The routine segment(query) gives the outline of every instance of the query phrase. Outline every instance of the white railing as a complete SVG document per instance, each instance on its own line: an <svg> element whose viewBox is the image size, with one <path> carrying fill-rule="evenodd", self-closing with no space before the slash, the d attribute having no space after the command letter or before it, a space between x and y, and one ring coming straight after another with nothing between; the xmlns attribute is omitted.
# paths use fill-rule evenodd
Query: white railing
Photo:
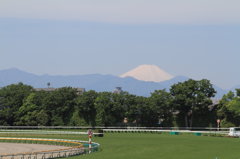
<svg viewBox="0 0 240 159"><path fill-rule="evenodd" d="M103 130L103 133L99 132L95 132L92 134L97 135L103 135L104 131L105 133L110 132L148 132L152 133L169 132L173 131L183 133L203 133L218 134L229 135L230 133L230 128L224 128L204 127L100 127L95 127L75 126L0 126L0 134L3 133L9 133L9 134L13 133L30 134L28 133L35 134L70 134L83 135L87 135L87 128L88 129L99 129ZM78 131L78 129L81 130L81 129L86 130L86 131ZM65 131L64 129L69 129ZM77 131L73 130L76 129ZM240 137L240 132L239 135Z"/></svg>

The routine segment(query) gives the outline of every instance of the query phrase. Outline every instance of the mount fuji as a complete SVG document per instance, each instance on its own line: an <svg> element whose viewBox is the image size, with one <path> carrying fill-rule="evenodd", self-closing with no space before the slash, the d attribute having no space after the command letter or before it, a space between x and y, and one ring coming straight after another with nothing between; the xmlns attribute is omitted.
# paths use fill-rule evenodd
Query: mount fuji
<svg viewBox="0 0 240 159"><path fill-rule="evenodd" d="M128 72L123 74L119 77L125 78L123 77L132 77L138 80L152 82L160 82L172 79L174 77L157 66L155 65L141 65L130 71Z"/></svg>

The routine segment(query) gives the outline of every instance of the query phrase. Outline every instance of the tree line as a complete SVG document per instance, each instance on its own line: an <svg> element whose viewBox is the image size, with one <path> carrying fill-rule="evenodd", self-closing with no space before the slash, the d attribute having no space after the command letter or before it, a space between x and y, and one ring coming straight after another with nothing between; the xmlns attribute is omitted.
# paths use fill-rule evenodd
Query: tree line
<svg viewBox="0 0 240 159"><path fill-rule="evenodd" d="M230 92L222 97L219 104L213 105L212 100L216 93L210 81L206 79L198 80L190 80L172 85L169 90L156 90L148 97L132 95L127 92L118 93L108 92L98 92L91 90L79 95L75 88L69 87L65 87L50 91L37 91L31 86L20 83L6 86L0 89L0 125L23 126L139 126L170 127L174 126L185 127L217 127L216 119L221 119L221 127L230 126L239 126L240 122L240 89L236 93Z"/></svg>

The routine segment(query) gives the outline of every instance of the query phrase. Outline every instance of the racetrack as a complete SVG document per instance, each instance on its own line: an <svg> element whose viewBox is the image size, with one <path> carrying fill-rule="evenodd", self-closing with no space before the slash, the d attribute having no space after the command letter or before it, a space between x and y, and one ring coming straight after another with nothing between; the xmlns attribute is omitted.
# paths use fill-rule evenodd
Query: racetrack
<svg viewBox="0 0 240 159"><path fill-rule="evenodd" d="M53 150L69 148L70 147L60 146L51 145L37 144L30 144L14 143L0 143L0 153L1 155L6 154L12 154L23 153L27 153L43 151Z"/></svg>

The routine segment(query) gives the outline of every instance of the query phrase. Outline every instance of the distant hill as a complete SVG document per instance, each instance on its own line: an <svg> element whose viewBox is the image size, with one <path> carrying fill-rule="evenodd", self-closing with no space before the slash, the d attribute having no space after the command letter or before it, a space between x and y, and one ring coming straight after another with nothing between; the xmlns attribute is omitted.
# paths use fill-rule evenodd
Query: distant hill
<svg viewBox="0 0 240 159"><path fill-rule="evenodd" d="M0 70L0 87L3 87L12 84L20 82L30 85L36 88L46 88L49 81L52 87L56 88L68 86L75 87L85 88L87 90L94 90L99 92L106 91L113 91L117 87L122 87L123 90L135 95L142 96L150 96L150 93L155 90L162 89L169 89L171 85L176 83L185 81L189 79L189 78L182 76L178 76L169 80L161 82L151 82L141 81L131 77L122 78L117 76L109 75L94 74L84 75L71 75L67 76L53 75L37 75L30 73L25 72L14 68L15 69ZM216 86L214 86L218 92L217 98L220 98L226 91Z"/></svg>
<svg viewBox="0 0 240 159"><path fill-rule="evenodd" d="M177 84L177 83L186 81L190 79L190 78L183 76L177 76L173 78L172 79L161 82L161 84L165 86L166 88L170 88L173 84Z"/></svg>

